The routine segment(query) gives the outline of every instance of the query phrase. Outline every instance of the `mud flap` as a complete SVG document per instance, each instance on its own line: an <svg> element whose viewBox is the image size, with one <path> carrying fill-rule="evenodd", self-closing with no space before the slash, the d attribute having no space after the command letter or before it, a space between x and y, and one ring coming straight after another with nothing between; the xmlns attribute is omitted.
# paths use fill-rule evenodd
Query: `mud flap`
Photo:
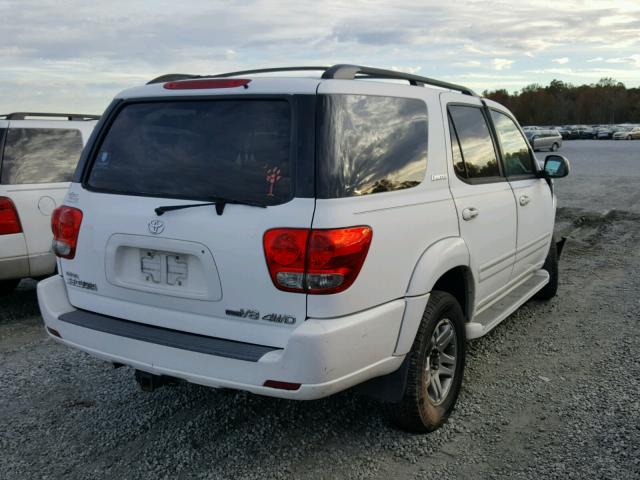
<svg viewBox="0 0 640 480"><path fill-rule="evenodd" d="M561 239L560 240L556 242L557 256L558 260L560 259L562 251L564 247L567 237L561 237Z"/></svg>
<svg viewBox="0 0 640 480"><path fill-rule="evenodd" d="M400 402L404 395L406 388L408 374L409 360L409 352L405 357L400 367L395 371L379 377L373 378L353 387L351 391L356 394L366 396L382 402L395 403Z"/></svg>

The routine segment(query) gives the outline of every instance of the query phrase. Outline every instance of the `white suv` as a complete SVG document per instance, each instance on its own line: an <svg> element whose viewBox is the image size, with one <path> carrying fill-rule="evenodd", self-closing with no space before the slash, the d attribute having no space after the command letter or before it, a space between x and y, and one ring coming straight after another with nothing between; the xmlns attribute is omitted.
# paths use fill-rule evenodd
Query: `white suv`
<svg viewBox="0 0 640 480"><path fill-rule="evenodd" d="M31 113L20 112L0 116L0 295L10 293L23 277L40 277L52 274L56 266L55 256L50 252L51 244L50 216L56 206L61 204L84 145L99 117L90 115L42 113Z"/></svg>
<svg viewBox="0 0 640 480"><path fill-rule="evenodd" d="M119 94L106 112L82 157L64 205L54 213L54 250L60 258L59 274L38 284L38 298L47 330L53 339L111 362L134 366L139 384L148 391L174 379L291 399L318 399L352 387L388 402L393 420L404 429L429 432L442 424L453 408L463 379L465 340L484 335L531 297L551 298L557 289L557 248L553 238L555 205L552 178L568 174L568 161L559 155L548 156L542 172L510 111L460 86L399 72L337 64L315 78L264 77L262 70L206 76L169 75Z"/></svg>

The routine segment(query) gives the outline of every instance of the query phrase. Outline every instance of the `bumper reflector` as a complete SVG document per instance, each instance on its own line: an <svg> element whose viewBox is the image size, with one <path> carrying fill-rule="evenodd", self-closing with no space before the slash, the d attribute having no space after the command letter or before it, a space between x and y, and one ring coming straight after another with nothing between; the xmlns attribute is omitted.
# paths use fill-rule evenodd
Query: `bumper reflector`
<svg viewBox="0 0 640 480"><path fill-rule="evenodd" d="M52 335L59 338L62 338L59 332L56 330L50 327L46 327L47 331Z"/></svg>
<svg viewBox="0 0 640 480"><path fill-rule="evenodd" d="M263 386L277 389L293 391L299 389L301 385L300 383L294 383L272 380L265 381Z"/></svg>

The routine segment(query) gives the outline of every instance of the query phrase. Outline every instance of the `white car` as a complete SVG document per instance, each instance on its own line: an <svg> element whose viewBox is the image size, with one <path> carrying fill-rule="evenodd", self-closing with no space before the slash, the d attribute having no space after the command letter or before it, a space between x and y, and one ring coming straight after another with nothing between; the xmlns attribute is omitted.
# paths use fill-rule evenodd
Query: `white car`
<svg viewBox="0 0 640 480"><path fill-rule="evenodd" d="M459 86L414 75L353 65L333 65L314 78L264 77L264 71L234 72L214 77L169 75L117 95L92 141L85 149L65 203L54 213L54 250L59 257L59 274L38 284L38 298L47 331L56 340L110 362L132 366L143 389L150 390L175 379L291 399L318 399L352 387L388 402L393 420L404 429L422 432L438 428L452 411L462 383L466 341L486 334L531 297L549 298L556 294L558 248L553 236L555 208L552 177L566 176L570 166L563 156L550 155L541 171L517 122L506 108ZM386 79L406 80L407 86Z"/></svg>
<svg viewBox="0 0 640 480"><path fill-rule="evenodd" d="M50 217L54 209L62 203L82 149L99 117L90 115L38 113L20 112L0 116L0 295L10 293L22 278L47 276L55 272L56 264L55 257L51 252L51 235Z"/></svg>

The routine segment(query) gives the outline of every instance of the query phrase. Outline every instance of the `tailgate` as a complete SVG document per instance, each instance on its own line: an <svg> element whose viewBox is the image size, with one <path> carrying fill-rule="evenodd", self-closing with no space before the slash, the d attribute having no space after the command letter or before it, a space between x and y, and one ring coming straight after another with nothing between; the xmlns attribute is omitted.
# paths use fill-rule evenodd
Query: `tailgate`
<svg viewBox="0 0 640 480"><path fill-rule="evenodd" d="M66 203L82 210L83 214L75 259L62 261L62 270L69 288L70 302L77 307L110 316L210 336L283 348L292 330L306 318L306 294L279 291L271 281L263 249L264 232L279 227L310 228L314 209L313 186L314 143L308 132L314 132L313 95L219 97L205 97L137 99L124 102L110 114L109 127L91 148L81 184L73 183ZM221 197L230 200L223 209L196 204L219 201ZM165 206L187 208L156 213L156 208Z"/></svg>

